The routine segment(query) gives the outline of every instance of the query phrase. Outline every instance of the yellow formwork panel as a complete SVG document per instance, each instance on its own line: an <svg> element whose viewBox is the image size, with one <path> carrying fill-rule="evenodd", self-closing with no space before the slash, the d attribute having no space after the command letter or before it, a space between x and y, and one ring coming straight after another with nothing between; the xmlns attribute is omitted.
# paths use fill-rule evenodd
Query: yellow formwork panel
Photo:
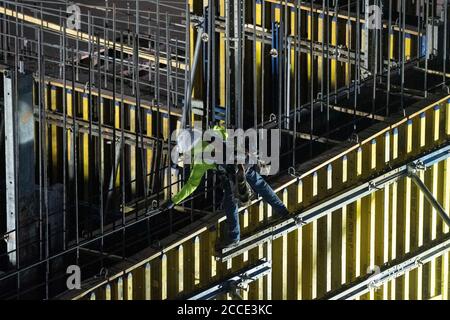
<svg viewBox="0 0 450 320"><path fill-rule="evenodd" d="M128 274L126 280L126 300L133 300L133 276L131 272L129 273Z"/></svg>
<svg viewBox="0 0 450 320"><path fill-rule="evenodd" d="M151 298L151 267L150 263L147 262L145 265L144 270L144 281L143 285L144 291L143 298L146 300L150 300Z"/></svg>
<svg viewBox="0 0 450 320"><path fill-rule="evenodd" d="M214 227L197 230L192 237L187 236L177 240L177 246L166 246L164 252L156 253L139 263L135 270L131 268L95 289L85 292L85 297L89 297L93 291L97 299L108 297L107 286L112 283L113 299L120 298L120 287L127 288L128 274L133 273L132 293L126 292L125 298L132 295L134 299L149 298L151 289L151 299L174 298L181 294L187 294L221 279L233 271L237 271L263 257L272 261L272 273L251 284L248 291L240 293L247 299L314 299L347 284L377 268L421 247L448 230L439 219L433 220L431 207L409 178L404 177L386 187L349 204L273 241L269 241L225 263L215 261L212 247L225 223L221 220ZM342 191L403 162L423 151L431 149L448 137L448 101L447 97L394 123L307 171L300 176L282 184L276 190L290 210L309 207ZM449 253L384 284L378 291L371 291L359 299L429 299L435 297L448 297L449 286L448 261ZM419 175L447 211L450 206L448 159ZM269 205L258 202L248 208L241 218L241 226L244 237L267 221L273 214ZM138 268L145 268L145 285L136 284L141 278L136 276ZM231 298L225 295L220 298Z"/></svg>
<svg viewBox="0 0 450 320"><path fill-rule="evenodd" d="M123 278L121 277L117 280L116 293L116 299L119 300L124 300L124 295Z"/></svg>
<svg viewBox="0 0 450 320"><path fill-rule="evenodd" d="M109 284L108 283L105 287L105 300L111 300L112 295L111 292L111 285Z"/></svg>
<svg viewBox="0 0 450 320"><path fill-rule="evenodd" d="M280 23L281 21L281 6L279 4L275 4L274 9L274 22Z"/></svg>
<svg viewBox="0 0 450 320"><path fill-rule="evenodd" d="M395 59L394 55L395 41L395 37L394 33L391 33L389 40L390 41L389 48L390 48L389 57L390 60L394 60Z"/></svg>
<svg viewBox="0 0 450 320"><path fill-rule="evenodd" d="M256 78L256 89L257 103L258 109L259 111L261 106L262 86L263 82L262 73L263 49L263 45L261 41L255 41L255 56ZM263 14L263 6L261 1L257 0L255 4L255 26L260 27L262 26ZM220 106L225 106L225 99L219 101ZM222 68L222 62L220 64Z"/></svg>
<svg viewBox="0 0 450 320"><path fill-rule="evenodd" d="M272 263L272 284L274 291L273 299L287 299L287 286L288 262L287 245L288 235L283 235L283 236L273 241L272 248L272 254L273 258ZM288 202L288 197L287 190L285 189L278 194L285 204L289 203Z"/></svg>
<svg viewBox="0 0 450 320"><path fill-rule="evenodd" d="M57 177L58 169L58 151L59 147L58 142L59 137L58 136L58 129L56 125L52 125L50 126L51 130L51 134L50 138L51 144L51 161L52 173L53 177ZM50 108L52 112L56 112L57 110L57 92L56 87L52 86L51 88L50 95L51 95L50 100Z"/></svg>
<svg viewBox="0 0 450 320"><path fill-rule="evenodd" d="M337 60L335 59L331 59L331 65L330 70L331 78L330 83L332 90L336 90L337 88ZM338 33L338 23L336 18L332 18L331 29L331 45L333 46L337 46L337 41L338 41L337 37Z"/></svg>
<svg viewBox="0 0 450 320"><path fill-rule="evenodd" d="M147 186L150 186L151 178L152 167L153 155L153 150L149 148L145 150L146 158L146 167L147 173L146 171L147 179ZM146 114L145 122L146 124L146 135L149 137L153 136L152 114L151 110L146 110L145 114Z"/></svg>
<svg viewBox="0 0 450 320"><path fill-rule="evenodd" d="M131 195L133 196L136 192L136 158L137 146L130 146L129 155L129 164L131 188ZM135 133L136 133L136 107L130 104L129 109L129 128L130 132Z"/></svg>
<svg viewBox="0 0 450 320"><path fill-rule="evenodd" d="M82 133L82 158L83 178L86 186L89 180L89 134L87 133ZM89 121L89 111L90 107L89 102L89 98L88 94L83 94L82 97L82 119L85 121Z"/></svg>
<svg viewBox="0 0 450 320"><path fill-rule="evenodd" d="M317 27L317 42L320 43L324 42L324 34L325 30L324 25L324 16L325 15L321 14L318 16ZM322 82L323 62L323 58L319 55L317 58L317 77L319 86Z"/></svg>
<svg viewBox="0 0 450 320"><path fill-rule="evenodd" d="M412 42L411 35L409 34L405 34L405 45L404 43L405 49L405 58L406 60L410 60L411 59L412 47Z"/></svg>

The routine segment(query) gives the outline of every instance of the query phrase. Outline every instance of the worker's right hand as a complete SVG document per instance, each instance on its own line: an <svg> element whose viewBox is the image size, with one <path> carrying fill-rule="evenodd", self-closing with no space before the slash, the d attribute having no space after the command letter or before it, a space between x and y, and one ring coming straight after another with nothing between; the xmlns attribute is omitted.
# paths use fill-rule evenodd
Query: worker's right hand
<svg viewBox="0 0 450 320"><path fill-rule="evenodd" d="M163 211L168 210L173 208L175 204L170 200L167 200L163 202L160 206L160 210Z"/></svg>

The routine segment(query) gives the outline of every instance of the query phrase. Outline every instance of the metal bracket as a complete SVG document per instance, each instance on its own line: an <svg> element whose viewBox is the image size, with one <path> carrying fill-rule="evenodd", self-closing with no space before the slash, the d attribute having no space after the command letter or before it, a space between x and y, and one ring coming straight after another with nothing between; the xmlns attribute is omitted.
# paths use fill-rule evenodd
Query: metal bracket
<svg viewBox="0 0 450 320"><path fill-rule="evenodd" d="M297 226L303 226L307 224L307 222L303 220L303 218L299 216L294 216L293 219Z"/></svg>
<svg viewBox="0 0 450 320"><path fill-rule="evenodd" d="M418 160L418 161L413 162L407 166L407 172L408 176L414 175L415 174L419 171L424 171L426 170L426 166L424 165L422 161Z"/></svg>
<svg viewBox="0 0 450 320"><path fill-rule="evenodd" d="M375 182L374 181L370 181L368 184L368 187L369 191L376 190L382 190L381 188L377 187Z"/></svg>

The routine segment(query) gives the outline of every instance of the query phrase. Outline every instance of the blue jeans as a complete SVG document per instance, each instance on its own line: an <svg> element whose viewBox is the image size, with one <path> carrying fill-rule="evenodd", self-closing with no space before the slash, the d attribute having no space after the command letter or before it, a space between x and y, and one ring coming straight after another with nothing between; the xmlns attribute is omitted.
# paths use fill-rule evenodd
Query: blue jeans
<svg viewBox="0 0 450 320"><path fill-rule="evenodd" d="M289 213L286 207L270 186L258 172L252 167L246 171L246 179L253 191L259 195L267 203L271 205L275 215L282 217ZM224 190L223 206L227 217L227 223L229 231L229 238L231 241L240 240L240 231L238 209L238 203L232 188L231 181L227 180L223 184Z"/></svg>

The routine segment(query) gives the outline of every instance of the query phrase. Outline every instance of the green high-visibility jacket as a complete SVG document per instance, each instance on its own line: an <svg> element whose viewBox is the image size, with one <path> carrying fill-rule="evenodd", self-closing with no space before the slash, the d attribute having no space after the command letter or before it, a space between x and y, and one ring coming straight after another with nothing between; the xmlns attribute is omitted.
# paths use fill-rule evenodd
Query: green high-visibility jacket
<svg viewBox="0 0 450 320"><path fill-rule="evenodd" d="M177 205L192 194L196 190L200 183L203 176L208 170L216 168L216 164L209 164L202 161L198 161L194 160L188 180L179 192L172 198L172 202ZM227 138L227 133L225 127L215 125L212 129L216 131L221 135L224 140ZM197 152L203 151L205 147L209 145L208 143L204 142L199 142L194 148L194 154Z"/></svg>

